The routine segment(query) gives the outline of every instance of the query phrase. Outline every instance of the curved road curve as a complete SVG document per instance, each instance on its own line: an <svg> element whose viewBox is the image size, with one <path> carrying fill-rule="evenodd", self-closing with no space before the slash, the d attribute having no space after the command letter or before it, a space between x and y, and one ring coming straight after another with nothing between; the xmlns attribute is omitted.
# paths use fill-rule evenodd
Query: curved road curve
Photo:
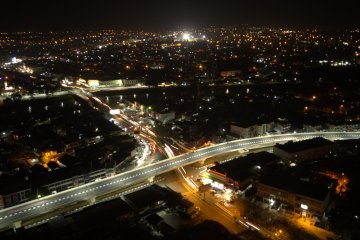
<svg viewBox="0 0 360 240"><path fill-rule="evenodd" d="M38 199L27 202L8 208L0 210L0 229L5 229L9 227L13 227L15 223L20 223L24 220L30 219L39 215L51 212L62 207L84 200L90 200L105 194L131 185L183 166L191 164L213 156L242 149L254 149L262 147L269 146L289 141L298 141L318 137L323 137L330 140L353 139L360 138L360 132L316 132L312 133L298 133L275 135L236 140L215 145L200 149L171 158L129 171L95 182L90 183Z"/></svg>

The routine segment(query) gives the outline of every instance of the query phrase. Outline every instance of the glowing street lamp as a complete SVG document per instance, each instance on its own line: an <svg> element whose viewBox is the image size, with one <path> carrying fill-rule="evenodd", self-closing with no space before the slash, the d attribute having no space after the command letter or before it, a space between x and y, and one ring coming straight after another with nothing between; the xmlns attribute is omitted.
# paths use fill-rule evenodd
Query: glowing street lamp
<svg viewBox="0 0 360 240"><path fill-rule="evenodd" d="M308 206L304 204L302 204L300 205L301 209L306 210L308 210Z"/></svg>
<svg viewBox="0 0 360 240"><path fill-rule="evenodd" d="M182 38L184 41L189 41L190 39L190 34L188 33L183 33Z"/></svg>

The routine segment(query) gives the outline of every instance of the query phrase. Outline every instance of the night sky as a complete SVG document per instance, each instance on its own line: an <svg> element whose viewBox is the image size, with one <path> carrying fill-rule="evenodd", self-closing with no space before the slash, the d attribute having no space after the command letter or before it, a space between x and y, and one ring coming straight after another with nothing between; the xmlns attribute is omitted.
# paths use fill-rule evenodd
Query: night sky
<svg viewBox="0 0 360 240"><path fill-rule="evenodd" d="M359 26L360 18L358 13L359 5L356 0L236 0L184 0L180 1L164 0L101 0L97 1L93 0L32 0L0 0L0 31L37 30L70 30L107 29L111 28L118 29L172 30L188 28L212 26L223 26L244 24L288 27L315 27L338 28Z"/></svg>

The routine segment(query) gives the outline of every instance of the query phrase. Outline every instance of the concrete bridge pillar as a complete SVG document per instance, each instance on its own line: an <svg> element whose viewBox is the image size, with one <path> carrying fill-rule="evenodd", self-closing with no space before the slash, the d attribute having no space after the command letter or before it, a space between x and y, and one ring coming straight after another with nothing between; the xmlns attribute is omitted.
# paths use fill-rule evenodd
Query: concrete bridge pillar
<svg viewBox="0 0 360 240"><path fill-rule="evenodd" d="M16 229L21 228L22 224L21 223L23 222L20 221L15 222L13 224L13 229L15 233L16 231Z"/></svg>
<svg viewBox="0 0 360 240"><path fill-rule="evenodd" d="M95 204L96 202L96 197L93 197L88 200L90 204Z"/></svg>

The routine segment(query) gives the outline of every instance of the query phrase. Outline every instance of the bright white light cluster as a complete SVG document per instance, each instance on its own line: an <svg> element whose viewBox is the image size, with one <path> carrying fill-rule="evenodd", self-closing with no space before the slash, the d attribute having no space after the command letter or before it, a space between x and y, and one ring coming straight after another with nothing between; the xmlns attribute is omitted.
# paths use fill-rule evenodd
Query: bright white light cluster
<svg viewBox="0 0 360 240"><path fill-rule="evenodd" d="M189 41L191 37L190 34L185 32L184 34L183 32L182 39L185 41Z"/></svg>

